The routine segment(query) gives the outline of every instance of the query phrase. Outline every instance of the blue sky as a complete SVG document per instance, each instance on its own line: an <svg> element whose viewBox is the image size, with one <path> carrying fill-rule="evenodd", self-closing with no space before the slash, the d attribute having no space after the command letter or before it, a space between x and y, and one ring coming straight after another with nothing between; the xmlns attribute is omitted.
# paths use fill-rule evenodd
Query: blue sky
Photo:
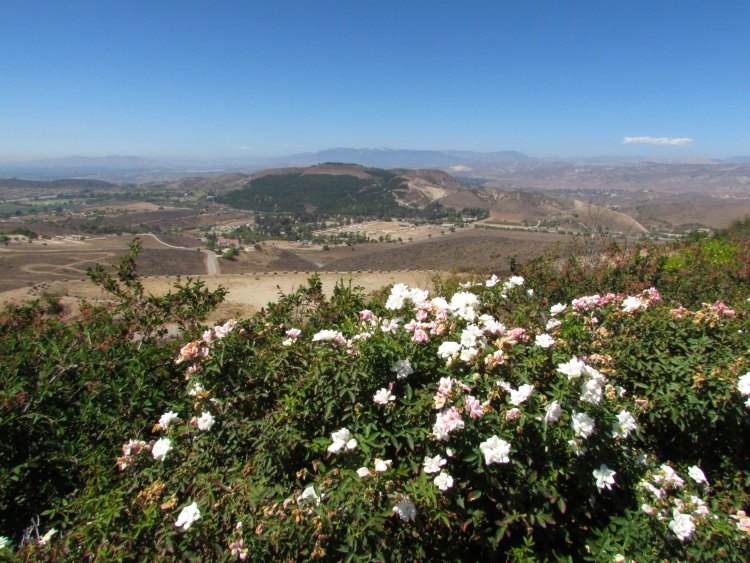
<svg viewBox="0 0 750 563"><path fill-rule="evenodd" d="M336 147L376 147L491 151L516 150L535 156L634 155L726 157L750 152L750 2L634 1L386 1L137 1L0 0L0 159L85 155L128 154L155 157L267 156Z"/></svg>

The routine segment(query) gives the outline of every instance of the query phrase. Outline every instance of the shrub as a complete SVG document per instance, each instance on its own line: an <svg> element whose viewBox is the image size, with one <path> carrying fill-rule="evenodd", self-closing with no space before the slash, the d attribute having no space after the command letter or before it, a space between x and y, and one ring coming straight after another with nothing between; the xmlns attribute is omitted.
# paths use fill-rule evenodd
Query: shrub
<svg viewBox="0 0 750 563"><path fill-rule="evenodd" d="M103 489L90 488L69 504L62 523L66 533L48 549L56 557L159 558L176 555L212 559L230 555L258 558L380 558L384 559L562 557L684 557L690 554L747 556L748 546L732 517L746 500L743 480L748 419L739 383L749 364L739 351L748 317L719 305L689 312L663 303L657 291L584 297L550 311L537 307L518 276L503 282L497 278L451 295L450 301L399 284L384 298L368 304L356 288L338 286L329 303L322 296L319 279L247 322L218 325L183 347L175 361L186 370L185 399L172 401L150 434L125 433L119 472L112 469ZM701 469L712 487L691 477Z"/></svg>
<svg viewBox="0 0 750 563"><path fill-rule="evenodd" d="M0 483L0 530L17 539L36 516L45 512L52 520L67 501L87 486L101 487L106 485L112 449L118 447L122 433L145 428L164 402L176 400L181 375L172 362L173 347L158 342L155 337L166 321L179 322L188 330L222 299L223 291L206 292L199 283L177 284L177 291L158 298L145 295L132 265L140 246L135 242L114 276L97 267L91 277L121 299L120 304L97 307L82 306L81 320L64 324L57 315L61 312L54 298L6 308L0 316L0 373Z"/></svg>
<svg viewBox="0 0 750 563"><path fill-rule="evenodd" d="M561 286L534 288L521 275L502 280L494 276L481 282L445 280L443 298L402 284L368 298L358 288L340 283L327 300L318 277L250 319L186 331L182 348L153 345L171 356L161 362L137 365L130 375L157 368L169 383L144 412L123 416L115 424L105 418L89 420L88 433L100 431L109 437L83 487L65 498L55 498L39 532L54 526L62 532L45 542L29 537L17 555L63 559L395 559L532 559L609 560L701 559L746 560L750 554L747 481L750 392L750 361L747 357L748 306L744 298L731 306L717 301L687 308L650 287L599 294L578 293L575 298L549 303ZM664 265L630 255L619 267L643 272L664 271ZM586 276L628 283L621 273L591 271ZM153 303L144 325L158 335L157 309ZM128 366L137 352L129 347L118 361ZM125 327L134 319L121 313Z"/></svg>

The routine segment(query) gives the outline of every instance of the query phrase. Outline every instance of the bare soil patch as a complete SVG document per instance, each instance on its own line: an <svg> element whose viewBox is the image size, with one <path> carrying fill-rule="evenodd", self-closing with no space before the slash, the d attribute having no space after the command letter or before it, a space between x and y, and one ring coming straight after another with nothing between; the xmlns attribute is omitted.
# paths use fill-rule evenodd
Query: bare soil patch
<svg viewBox="0 0 750 563"><path fill-rule="evenodd" d="M314 271L319 268L313 261L288 250L269 247L261 251L253 250L241 253L234 260L220 259L221 272L225 274L238 274L250 272L259 272Z"/></svg>
<svg viewBox="0 0 750 563"><path fill-rule="evenodd" d="M278 300L280 296L293 292L301 285L306 285L310 275L302 272L285 274L259 273L238 275L196 276L204 282L207 288L213 290L221 286L229 290L225 301L208 320L215 321L222 319L245 317ZM75 318L80 302L101 303L111 298L89 281L71 281L65 282L52 282L40 288L21 288L0 292L0 304L19 303L38 297L41 291L62 296L62 302L69 312L70 317ZM410 272L319 273L325 294L330 296L337 283L350 284L354 287L361 287L367 293L373 292L395 283L405 283L414 287L430 288L434 272L414 271ZM153 295L163 295L172 290L177 278L172 276L143 277L145 289Z"/></svg>
<svg viewBox="0 0 750 563"><path fill-rule="evenodd" d="M143 275L149 276L160 275L172 276L177 275L193 275L205 273L205 255L198 251L168 249L165 248L161 249L144 249L142 253L136 258L136 264L139 272Z"/></svg>
<svg viewBox="0 0 750 563"><path fill-rule="evenodd" d="M746 201L730 201L719 203L707 203L680 202L660 203L640 206L630 212L640 221L649 224L661 226L665 224L675 227L683 225L702 225L714 228L726 228L734 221L750 215L750 202Z"/></svg>
<svg viewBox="0 0 750 563"><path fill-rule="evenodd" d="M113 265L128 251L125 237L111 238L87 241L83 244L77 245L73 243L57 245L25 245L10 249L0 250L0 270L5 273L0 279L0 291L30 286L45 282L86 279L86 270L98 263ZM143 275L200 275L206 272L204 254L198 251L170 249L164 247L149 237L144 237L143 242L144 249L137 259L138 271Z"/></svg>
<svg viewBox="0 0 750 563"><path fill-rule="evenodd" d="M537 256L563 242L567 238L562 235L542 233L511 233L475 230L470 230L412 244L391 244L363 245L347 255L327 262L321 269L329 271L386 270L399 270L420 269L467 272L476 271L501 273L509 271L509 256L515 256L521 261ZM347 253L342 250L336 254Z"/></svg>

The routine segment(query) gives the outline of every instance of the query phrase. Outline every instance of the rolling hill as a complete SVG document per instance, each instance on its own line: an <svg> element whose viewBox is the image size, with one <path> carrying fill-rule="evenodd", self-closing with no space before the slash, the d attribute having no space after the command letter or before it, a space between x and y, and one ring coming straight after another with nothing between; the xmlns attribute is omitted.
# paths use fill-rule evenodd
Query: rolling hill
<svg viewBox="0 0 750 563"><path fill-rule="evenodd" d="M469 208L489 210L489 223L542 224L571 228L599 229L636 234L648 232L639 222L624 213L572 198L530 193L517 190L504 191L489 187L470 186L439 170L378 169L351 164L328 163L310 167L268 169L256 174L241 189L222 194L216 201L236 207L268 212L297 212L401 217L425 215L437 205L458 210Z"/></svg>
<svg viewBox="0 0 750 563"><path fill-rule="evenodd" d="M217 201L237 207L262 211L297 212L317 212L387 216L404 216L415 215L445 198L470 188L446 173L438 170L418 170L369 168L352 164L326 163L318 166L302 168L282 168L265 170L251 177L249 182L242 188L220 196Z"/></svg>
<svg viewBox="0 0 750 563"><path fill-rule="evenodd" d="M490 189L479 191L477 195L487 203L490 215L486 223L526 223L530 225L545 223L549 225L568 226L572 228L583 227L590 229L601 229L634 234L646 233L647 229L627 214L573 198L559 197L542 194L528 193L521 191L506 192Z"/></svg>

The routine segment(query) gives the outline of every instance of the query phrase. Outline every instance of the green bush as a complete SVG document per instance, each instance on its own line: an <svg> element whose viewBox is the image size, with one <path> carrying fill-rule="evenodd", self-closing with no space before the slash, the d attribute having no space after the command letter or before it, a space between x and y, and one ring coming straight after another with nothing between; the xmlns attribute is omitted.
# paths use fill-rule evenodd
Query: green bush
<svg viewBox="0 0 750 563"><path fill-rule="evenodd" d="M81 320L66 324L59 319L60 310L38 301L7 308L0 316L0 352L2 358L0 385L0 503L0 528L6 536L19 537L31 525L33 517L45 512L51 518L85 487L107 484L112 448L118 447L122 434L137 428L145 429L163 404L179 398L177 385L182 376L171 360L174 348L156 341L166 321L179 321L187 331L222 299L223 290L207 293L199 282L177 285L177 291L158 298L146 296L134 270L134 259L141 246L134 242L132 254L124 258L116 275L107 274L101 267L91 274L99 283L119 297L119 306L82 307Z"/></svg>
<svg viewBox="0 0 750 563"><path fill-rule="evenodd" d="M53 526L61 532L43 541L13 532L13 548L20 558L131 560L175 558L193 560L377 559L381 560L476 559L622 560L693 559L746 560L750 555L747 476L750 421L747 296L728 305L716 300L688 307L669 295L675 286L663 285L663 295L634 278L635 290L597 294L584 290L586 277L577 278L581 290L571 298L550 302L564 288L532 286L519 275L503 281L495 276L481 282L444 281L445 298L399 284L368 298L359 288L339 284L327 299L318 277L250 319L203 328L187 322L181 350L149 338L154 360L139 359L135 340L123 340L124 351L107 366L133 377L147 370L158 372L149 407L129 413L121 406L85 419L87 435L98 432L108 436L80 488L47 495L48 509L33 532L41 536ZM122 308L119 321L130 327L136 319L156 336L163 321L154 305L128 317ZM83 429L67 428L58 435L68 451L85 452ZM654 272L649 255L638 254L615 266L632 272ZM626 282L624 274L590 271L591 279ZM119 279L135 274L125 265Z"/></svg>

